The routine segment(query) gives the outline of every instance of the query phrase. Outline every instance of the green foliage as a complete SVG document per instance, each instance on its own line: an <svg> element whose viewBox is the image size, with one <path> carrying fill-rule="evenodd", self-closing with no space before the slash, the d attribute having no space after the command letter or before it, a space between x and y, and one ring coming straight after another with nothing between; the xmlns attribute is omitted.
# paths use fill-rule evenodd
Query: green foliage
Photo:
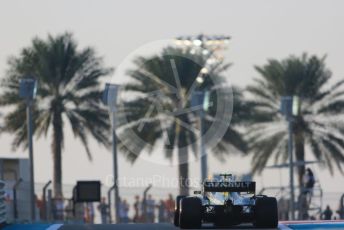
<svg viewBox="0 0 344 230"><path fill-rule="evenodd" d="M20 146L27 147L27 137L25 105L23 101L19 96L18 88L20 79L25 78L35 78L38 82L37 94L33 108L33 133L37 138L46 137L50 129L52 133L52 142L51 146L53 158L53 182L55 195L62 196L62 153L64 145L64 125L66 121L70 124L75 137L80 140L86 151L88 158L92 160L88 136L92 136L97 142L107 147L110 147L109 136L109 124L108 113L101 105L100 99L102 94L99 79L109 74L111 70L102 66L102 60L96 56L94 50L90 48L79 50L71 34L67 33L55 37L49 36L47 40L35 38L30 46L22 50L19 56L10 58L8 63L9 69L1 84L0 106L7 107L11 110L4 118L5 124L1 131L13 134L14 138L12 145L14 149Z"/></svg>
<svg viewBox="0 0 344 230"><path fill-rule="evenodd" d="M342 171L344 144L343 140L344 136L344 123L338 118L344 111L344 91L342 87L344 81L340 81L335 83L329 88L329 81L331 78L331 73L325 65L325 58L320 58L304 54L300 57L296 57L292 56L282 61L274 60L269 60L266 65L255 67L260 76L254 80L254 84L247 87L252 99L251 103L254 107L256 116L248 130L248 134L251 151L254 155L253 160L253 172L260 172L264 169L269 159L273 158L276 162L283 162L287 160L287 129L285 120L279 112L280 100L281 96L291 95L300 97L301 101L301 111L300 115L296 117L293 126L293 136L295 144L295 150L296 160L304 160L305 156L305 150L309 150L315 157L318 161L323 161L332 174L334 164ZM302 168L299 174L303 173ZM300 180L302 175L298 175Z"/></svg>
<svg viewBox="0 0 344 230"><path fill-rule="evenodd" d="M209 67L209 71L204 77L204 82L201 84L195 84L197 76L199 76L202 67L206 66L207 58L205 55L167 46L159 55L148 57L137 57L134 68L127 71L131 81L125 85L125 92L131 95L136 95L124 101L122 111L122 118L119 122L121 127L119 132L120 140L122 140L121 149L132 162L145 150L150 153L159 143L163 143L166 157L171 160L174 149L186 147L197 155L197 144L196 142L198 133L194 130L199 126L195 113L190 112L185 114L174 114L175 111L182 110L188 110L190 107L190 93L192 89L197 90L207 89L211 92L210 96L212 104L205 117L205 133L214 121L217 109L217 98L216 87L225 86L226 78L224 74L230 65L221 61ZM250 107L242 101L242 94L235 88L234 93L234 106L231 126L228 129L220 141L212 150L221 160L230 150L241 151L246 151L247 147L239 131L235 129L234 125L241 124L243 118L248 116ZM226 97L232 97L232 91L228 88L223 87L222 91ZM179 81L175 79L171 60L173 60L179 76ZM133 134L140 138L142 142L133 144ZM152 105L156 105L153 110Z"/></svg>
<svg viewBox="0 0 344 230"><path fill-rule="evenodd" d="M62 117L61 123L56 125L63 128L65 121L69 122L75 137L81 141L86 150L87 155L91 160L91 153L89 149L89 145L88 134L104 146L109 146L108 133L109 128L108 115L106 111L102 108L100 100L101 96L101 92L99 79L109 74L111 70L102 66L102 60L96 56L94 50L90 48L79 50L75 41L70 33L66 33L55 37L49 36L46 41L39 38L33 39L32 44L28 47L23 49L18 56L10 58L8 64L9 68L6 75L1 83L0 106L8 107L12 110L4 117L5 123L2 131L14 134L13 149L22 146L27 146L25 105L18 92L19 80L25 77L36 78L38 82L38 89L33 110L34 135L39 138L48 134L53 125L54 117ZM54 143L63 147L64 142L62 130L59 140L53 140Z"/></svg>

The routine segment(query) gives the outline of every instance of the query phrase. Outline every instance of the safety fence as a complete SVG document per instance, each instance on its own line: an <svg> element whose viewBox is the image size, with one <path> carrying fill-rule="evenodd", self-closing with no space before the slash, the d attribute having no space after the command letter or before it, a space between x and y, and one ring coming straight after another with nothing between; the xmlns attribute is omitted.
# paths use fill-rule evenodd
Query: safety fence
<svg viewBox="0 0 344 230"><path fill-rule="evenodd" d="M296 218L300 220L313 219L322 219L322 215L327 205L332 208L333 214L333 218L339 219L343 219L344 207L344 196L342 200L343 193L337 192L332 192L324 191L317 182L312 190L302 190L296 186L295 189L295 194L296 196L294 205L296 213ZM277 186L275 187L266 187L259 191L259 194L262 194L276 197L278 201L280 220L289 220L290 206L290 191L289 187L281 187Z"/></svg>
<svg viewBox="0 0 344 230"><path fill-rule="evenodd" d="M50 184L46 183L35 183L36 205L36 220L33 222L48 223L101 223L102 219L102 215L99 209L99 202L89 203L79 203L74 206L72 200L74 185L63 185L63 197L55 197ZM6 195L7 221L11 223L26 223L30 222L30 210L29 183L25 181L19 181L9 183L5 190ZM133 221L135 215L135 211L134 207L135 197L139 197L141 218L138 221L144 221L145 217L143 216L142 207L144 192L148 187L123 187L119 187L120 199L128 204L128 217L127 221ZM154 221L158 223L159 209L159 204L163 201L167 200L170 193L174 199L178 193L178 188L173 188L157 187L153 186L147 191L146 196L150 195L154 201ZM108 206L107 223L115 222L114 192L109 186L102 185L101 195Z"/></svg>
<svg viewBox="0 0 344 230"><path fill-rule="evenodd" d="M73 207L72 192L75 185L63 185L63 197L54 197L51 185L47 183L35 183L36 203L36 218L35 222L64 223L68 222L79 223L101 223L103 218L98 202L90 203L80 203ZM29 183L17 181L16 182L6 183L6 186L0 182L0 207L1 221L16 222L18 223L29 222L30 210ZM147 221L146 212L142 211L144 192L147 188L142 186L135 187L125 186L120 186L119 191L121 200L126 202L128 206L126 223L134 221L136 212L134 204L138 198L140 217L135 221ZM321 188L314 187L312 200L308 214L319 219L324 207L329 204L332 208L335 215L340 202L341 193L322 192ZM158 222L161 221L161 212L167 212L160 204L167 200L171 194L173 200L178 194L178 187L161 187L153 185L146 193L146 197L150 195L152 200L154 200L153 217L150 221ZM288 187L270 187L264 189L263 193L269 195L277 197L281 216L281 220L289 218L282 216L288 215L289 193ZM106 223L115 222L114 193L109 186L102 185L101 194L108 206L108 211L106 215ZM163 214L167 217L163 221L171 221L169 214ZM296 194L301 193L297 189ZM286 209L285 214L282 211ZM297 203L295 207L299 207ZM6 210L4 207L5 202Z"/></svg>
<svg viewBox="0 0 344 230"><path fill-rule="evenodd" d="M6 215L7 215L6 211L5 194L5 182L1 181L0 182L0 225L5 223L6 221Z"/></svg>

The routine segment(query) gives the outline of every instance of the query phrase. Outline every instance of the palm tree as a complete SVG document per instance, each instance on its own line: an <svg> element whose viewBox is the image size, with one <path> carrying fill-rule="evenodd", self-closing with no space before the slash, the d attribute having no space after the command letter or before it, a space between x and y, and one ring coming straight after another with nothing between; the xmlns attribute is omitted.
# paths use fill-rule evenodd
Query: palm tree
<svg viewBox="0 0 344 230"><path fill-rule="evenodd" d="M344 148L344 125L338 118L344 110L344 102L343 98L344 92L342 86L344 81L342 80L329 87L329 82L332 75L325 63L325 57L321 58L304 54L300 57L296 57L292 56L281 61L275 60L269 60L267 64L261 67L257 66L255 68L261 77L255 79L255 82L247 88L249 92L254 99L253 103L256 110L255 124L251 125L249 131L249 140L252 155L254 153L253 164L253 172L261 172L267 164L268 160L273 159L277 162L284 162L288 159L287 150L287 132L286 123L279 111L280 100L281 96L291 95L301 97L300 114L294 118L292 130L294 143L295 156L297 161L305 161L305 149L309 150L317 160L322 161L327 166L331 173L333 173L333 165L336 165L341 172L344 160L344 156L343 152ZM305 170L305 166L298 166L298 182L302 187L302 180Z"/></svg>
<svg viewBox="0 0 344 230"><path fill-rule="evenodd" d="M76 43L71 34L65 33L54 37L50 35L46 41L38 38L33 39L31 46L23 49L18 57L12 57L9 61L9 69L1 84L2 90L0 101L0 106L9 106L14 109L4 117L5 123L3 131L11 133L15 136L12 146L15 150L19 146L27 147L25 116L25 105L18 95L19 80L25 76L36 78L38 82L38 88L33 110L34 135L38 137L45 136L52 131L51 147L53 159L53 185L55 195L62 195L62 154L64 143L65 121L69 122L75 137L79 139L85 148L88 158L92 159L89 147L89 135L102 144L106 146L110 145L108 138L108 129L109 125L107 112L101 107L100 98L101 92L99 79L109 74L111 70L103 67L101 59L95 56L95 51L91 48L79 50Z"/></svg>
<svg viewBox="0 0 344 230"><path fill-rule="evenodd" d="M222 100L226 103L230 103L230 90L226 87L218 87L225 84L224 72L230 65L220 61L208 67L209 72L204 74L202 83L196 84L196 80L209 58L199 53L193 54L189 50L167 47L158 55L147 57L139 57L134 61L135 67L127 71L131 81L126 84L125 92L133 96L123 102L122 115L126 119L121 119L119 136L121 149L133 163L144 150L150 152L159 144L163 143L165 155L168 159L172 159L174 150L177 150L180 194L188 194L188 167L189 151L197 155L197 146L196 141L199 134L196 130L199 124L195 122L196 118L195 113L191 112L190 105L190 91L195 90L209 90L212 104L205 117L203 133L205 134L211 127L215 123L222 119L229 114L224 113L220 118L215 116L218 109L217 101ZM212 150L219 158L223 158L231 150L246 151L246 144L238 130L234 129L233 125L227 128L225 123L226 129L223 136L217 138L221 139L216 145L212 146ZM250 108L241 100L242 96L240 90L233 90L235 99L232 120L235 124L239 124L242 120L241 116L246 116ZM135 142L135 137L139 137L139 141ZM182 110L186 113L178 113Z"/></svg>

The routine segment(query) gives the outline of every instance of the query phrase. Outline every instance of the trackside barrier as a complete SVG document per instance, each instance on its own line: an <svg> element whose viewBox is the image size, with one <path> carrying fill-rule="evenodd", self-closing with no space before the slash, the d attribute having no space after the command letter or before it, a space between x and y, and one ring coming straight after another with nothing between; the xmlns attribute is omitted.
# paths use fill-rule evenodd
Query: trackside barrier
<svg viewBox="0 0 344 230"><path fill-rule="evenodd" d="M4 181L0 181L0 225L4 224L6 221L6 215L7 217L6 209L5 192L5 183Z"/></svg>
<svg viewBox="0 0 344 230"><path fill-rule="evenodd" d="M299 196L298 201L295 201L296 209L299 215L298 219L303 219L305 218L301 215L305 212L310 215L314 217L320 217L322 212L323 202L323 191L319 183L316 183L314 187L311 191L311 196L310 203L306 202L306 206L302 206L300 198L308 198L305 196ZM266 187L262 188L258 194L263 194L272 196L276 197L278 201L281 201L281 207L279 207L279 210L284 211L286 213L290 212L288 203L286 204L284 203L289 201L290 197L289 187L284 187L277 186L273 187ZM295 186L296 194L302 194L302 190L299 186ZM281 220L285 220L289 218L284 218Z"/></svg>
<svg viewBox="0 0 344 230"><path fill-rule="evenodd" d="M344 194L343 194L340 199L340 207L339 205L340 209L339 208L338 213L341 219L344 219Z"/></svg>

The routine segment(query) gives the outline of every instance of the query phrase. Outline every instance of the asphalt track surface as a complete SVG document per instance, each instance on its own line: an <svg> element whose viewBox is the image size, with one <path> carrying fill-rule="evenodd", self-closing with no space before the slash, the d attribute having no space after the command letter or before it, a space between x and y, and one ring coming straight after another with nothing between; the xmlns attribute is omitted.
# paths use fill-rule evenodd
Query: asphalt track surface
<svg viewBox="0 0 344 230"><path fill-rule="evenodd" d="M59 228L59 230L71 230L75 229L76 230L142 230L178 230L181 228L176 228L174 225L170 224L120 224L112 225L108 224L110 225L64 225ZM250 225L241 225L239 226L234 226L231 228L222 228L225 229L255 229ZM201 228L204 229L216 229L211 225L205 225Z"/></svg>
<svg viewBox="0 0 344 230"><path fill-rule="evenodd" d="M95 224L91 225L83 224L36 224L38 225L32 224L23 225L25 224L9 225L3 228L3 230L61 230L178 230L181 228L177 228L173 225L168 223L162 224L105 224L107 225L101 224ZM238 226L234 226L230 228L221 228L224 229L255 229L250 225L240 225ZM201 229L216 229L211 225L203 225Z"/></svg>
<svg viewBox="0 0 344 230"><path fill-rule="evenodd" d="M77 224L10 224L2 228L0 227L1 230L45 230L84 230L161 230L175 230L179 229L168 223L163 224L115 224L101 225L93 224L95 225ZM344 220L320 221L283 221L279 223L279 229L284 230L297 230L314 229L321 230L325 229L338 230L344 230ZM222 228L225 229L254 229L252 225L247 224L245 225L234 226L230 228ZM203 225L201 229L216 229L211 225Z"/></svg>

